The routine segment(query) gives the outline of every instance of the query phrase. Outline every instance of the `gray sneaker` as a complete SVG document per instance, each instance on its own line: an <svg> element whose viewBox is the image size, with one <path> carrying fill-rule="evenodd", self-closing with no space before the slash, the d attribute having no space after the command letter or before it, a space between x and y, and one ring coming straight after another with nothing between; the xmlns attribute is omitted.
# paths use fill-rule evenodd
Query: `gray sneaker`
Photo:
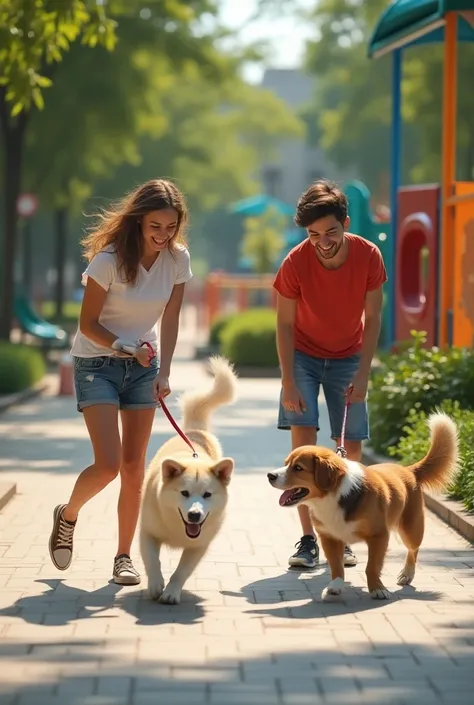
<svg viewBox="0 0 474 705"><path fill-rule="evenodd" d="M126 554L121 554L114 559L113 579L116 584L123 585L139 585L141 580L139 573L134 567L130 557Z"/></svg>
<svg viewBox="0 0 474 705"><path fill-rule="evenodd" d="M68 569L72 561L73 549L73 536L76 522L72 523L64 519L62 514L66 505L59 505L54 509L53 518L53 526L49 542L49 550L52 562L57 569L63 571Z"/></svg>
<svg viewBox="0 0 474 705"><path fill-rule="evenodd" d="M349 567L356 566L358 562L357 558L353 552L350 546L346 545L344 551L344 565L345 567Z"/></svg>
<svg viewBox="0 0 474 705"><path fill-rule="evenodd" d="M301 539L295 546L297 549L296 553L289 558L289 563L290 567L313 568L319 564L319 547L317 542L313 536L309 535L305 535Z"/></svg>

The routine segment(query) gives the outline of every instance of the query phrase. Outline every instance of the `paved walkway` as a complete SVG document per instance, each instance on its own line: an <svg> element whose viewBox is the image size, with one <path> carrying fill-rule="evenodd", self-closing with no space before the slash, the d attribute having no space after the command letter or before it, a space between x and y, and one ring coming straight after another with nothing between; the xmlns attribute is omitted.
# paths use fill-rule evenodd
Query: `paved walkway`
<svg viewBox="0 0 474 705"><path fill-rule="evenodd" d="M347 571L351 587L343 602L321 603L320 594L328 579L325 563L309 575L287 571L287 558L299 536L295 510L278 507L278 493L267 484L265 472L282 464L290 437L274 428L277 380L241 380L239 401L217 425L226 453L235 456L237 464L227 522L212 549L190 582L182 605L170 608L148 602L140 588L120 588L109 582L115 545L115 508L117 485L108 489L84 510L77 528L76 555L69 573L61 574L51 566L47 548L52 508L66 498L79 469L88 463L91 454L85 428L71 398L48 397L32 401L0 417L0 477L16 479L20 494L0 513L0 703L16 705L159 705L244 704L317 705L321 703L396 703L408 705L471 704L474 681L474 550L461 538L430 514L415 588L398 588L394 581L402 560L403 548L393 539L384 577L394 596L390 602L373 602L367 595L364 576L366 550L359 547L360 565ZM183 361L174 365L174 391L206 380L200 365ZM150 456L171 430L158 411L150 447ZM165 554L164 566L167 575L176 561L176 555ZM329 443L326 421L320 440Z"/></svg>

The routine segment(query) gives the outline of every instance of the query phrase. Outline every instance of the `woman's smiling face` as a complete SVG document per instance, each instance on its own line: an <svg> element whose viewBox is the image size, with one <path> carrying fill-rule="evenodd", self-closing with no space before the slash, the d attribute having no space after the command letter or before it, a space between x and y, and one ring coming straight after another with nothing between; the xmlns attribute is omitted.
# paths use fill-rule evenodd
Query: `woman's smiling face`
<svg viewBox="0 0 474 705"><path fill-rule="evenodd" d="M176 233L178 225L178 212L173 208L167 208L165 209L152 211L143 216L141 223L141 229L144 240L144 254L150 255L162 251L168 246L169 242Z"/></svg>

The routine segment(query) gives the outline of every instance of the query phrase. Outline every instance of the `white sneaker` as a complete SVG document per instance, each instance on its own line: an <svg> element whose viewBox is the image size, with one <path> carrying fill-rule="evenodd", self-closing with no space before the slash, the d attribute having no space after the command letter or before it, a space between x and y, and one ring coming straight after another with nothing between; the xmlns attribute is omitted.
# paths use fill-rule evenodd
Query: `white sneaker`
<svg viewBox="0 0 474 705"><path fill-rule="evenodd" d="M357 565L358 561L350 546L345 546L344 553L344 566L347 567L352 567Z"/></svg>

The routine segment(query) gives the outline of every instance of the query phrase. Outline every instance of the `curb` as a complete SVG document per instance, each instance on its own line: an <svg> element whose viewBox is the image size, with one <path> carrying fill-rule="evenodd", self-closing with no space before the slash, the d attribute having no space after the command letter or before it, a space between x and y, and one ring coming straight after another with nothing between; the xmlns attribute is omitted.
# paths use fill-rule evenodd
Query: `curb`
<svg viewBox="0 0 474 705"><path fill-rule="evenodd" d="M474 515L468 513L464 508L461 502L456 501L449 498L445 495L437 495L428 490L424 490L423 493L426 506L435 514L447 524L454 529L470 542L474 542ZM373 464L387 462L395 462L395 459L390 459L375 453L370 448L366 447L363 450L363 462L366 464Z"/></svg>
<svg viewBox="0 0 474 705"><path fill-rule="evenodd" d="M9 501L13 498L16 493L17 487L15 483L2 482L0 485L0 510L4 508Z"/></svg>
<svg viewBox="0 0 474 705"><path fill-rule="evenodd" d="M21 403L37 396L47 389L48 385L46 378L46 376L35 385L19 392L7 395L0 395L0 413L1 413L9 409L13 406Z"/></svg>

